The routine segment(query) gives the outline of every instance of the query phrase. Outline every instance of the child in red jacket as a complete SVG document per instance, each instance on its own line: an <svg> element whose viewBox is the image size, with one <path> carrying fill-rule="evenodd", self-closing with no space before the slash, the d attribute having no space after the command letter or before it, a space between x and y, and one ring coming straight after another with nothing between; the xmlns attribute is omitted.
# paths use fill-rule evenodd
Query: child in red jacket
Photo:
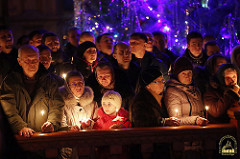
<svg viewBox="0 0 240 159"><path fill-rule="evenodd" d="M98 119L94 125L94 129L105 129L124 128L129 128L131 127L131 123L129 119L128 111L121 107L122 103L122 99L120 94L119 93L112 90L110 90L105 93L102 98L102 107L99 108L97 113L99 118Z"/></svg>

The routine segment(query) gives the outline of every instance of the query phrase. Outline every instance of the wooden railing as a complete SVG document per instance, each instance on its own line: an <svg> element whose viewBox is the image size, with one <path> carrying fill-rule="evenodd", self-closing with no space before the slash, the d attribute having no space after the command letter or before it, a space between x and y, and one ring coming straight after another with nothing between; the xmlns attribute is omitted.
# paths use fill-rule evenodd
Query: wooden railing
<svg viewBox="0 0 240 159"><path fill-rule="evenodd" d="M207 150L216 148L216 141L219 141L223 136L228 135L234 136L238 142L238 150L239 152L240 139L239 122L240 113L240 109L232 109L227 111L231 119L231 123L227 124L210 124L206 126L192 126L164 127L138 128L117 129L111 130L86 130L78 132L62 131L51 133L36 133L30 138L25 138L16 134L16 139L23 149L29 151L45 150L46 158L52 158L56 157L58 149L64 147L78 147L78 150L84 149L87 147L102 146L107 145L116 146L137 144L141 144L142 146L151 144L156 143L169 143L189 141L203 141L205 144L203 148Z"/></svg>

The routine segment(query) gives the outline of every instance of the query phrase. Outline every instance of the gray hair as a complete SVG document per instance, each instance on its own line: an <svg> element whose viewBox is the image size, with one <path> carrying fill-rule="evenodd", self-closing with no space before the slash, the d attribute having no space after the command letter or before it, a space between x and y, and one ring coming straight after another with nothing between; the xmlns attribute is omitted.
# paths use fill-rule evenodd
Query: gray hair
<svg viewBox="0 0 240 159"><path fill-rule="evenodd" d="M31 45L27 45L29 44L21 46L18 50L18 57L21 58L21 55L23 51L33 51L37 53L39 56L39 49Z"/></svg>

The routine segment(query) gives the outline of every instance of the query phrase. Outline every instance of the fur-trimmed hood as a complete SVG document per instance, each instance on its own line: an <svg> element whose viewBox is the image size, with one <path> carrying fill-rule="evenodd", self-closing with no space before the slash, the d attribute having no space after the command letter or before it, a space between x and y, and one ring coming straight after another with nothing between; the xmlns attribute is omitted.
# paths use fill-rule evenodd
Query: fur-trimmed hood
<svg viewBox="0 0 240 159"><path fill-rule="evenodd" d="M66 86L64 86L60 88L59 89L60 93L62 96L65 102L65 105L68 106L72 105L73 103L75 106L76 102L80 102L78 103L83 107L92 103L93 101L94 95L93 91L90 87L86 86L84 87L84 91L82 96L79 98L75 97L72 93L68 86L64 85Z"/></svg>

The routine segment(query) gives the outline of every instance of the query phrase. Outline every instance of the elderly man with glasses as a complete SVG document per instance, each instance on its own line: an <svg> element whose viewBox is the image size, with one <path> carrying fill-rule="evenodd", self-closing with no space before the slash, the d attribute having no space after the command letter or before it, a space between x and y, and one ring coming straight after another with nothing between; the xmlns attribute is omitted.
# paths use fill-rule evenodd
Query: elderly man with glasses
<svg viewBox="0 0 240 159"><path fill-rule="evenodd" d="M1 103L11 125L14 132L25 137L30 137L35 131L40 132L52 132L57 130L60 126L62 118L64 102L60 95L58 91L58 85L57 81L53 78L39 61L39 53L38 49L33 46L29 45L25 45L18 49L18 57L17 59L20 67L19 67L10 73L3 82L1 89Z"/></svg>

